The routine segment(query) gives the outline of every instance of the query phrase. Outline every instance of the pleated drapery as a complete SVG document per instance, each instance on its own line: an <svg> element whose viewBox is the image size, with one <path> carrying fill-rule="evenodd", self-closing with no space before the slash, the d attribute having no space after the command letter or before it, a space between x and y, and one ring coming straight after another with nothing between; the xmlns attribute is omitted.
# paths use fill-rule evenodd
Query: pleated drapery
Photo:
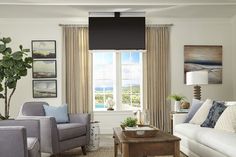
<svg viewBox="0 0 236 157"><path fill-rule="evenodd" d="M147 92L146 97L147 107L150 112L150 123L160 129L165 131L169 131L169 119L170 107L166 99L170 92L170 73L169 66L170 68L169 57L169 50L170 42L169 44L170 36L170 28L167 26L160 27L146 27L146 35L147 41L146 46L147 50L146 57L147 61L146 70L147 75L146 78L147 79L146 84L146 88Z"/></svg>
<svg viewBox="0 0 236 157"><path fill-rule="evenodd" d="M66 81L65 86L66 103L68 104L68 108L70 113L86 113L91 112L92 108L91 83L91 55L88 50L88 27L68 26L63 26L64 47L65 55L64 53L65 59L65 66L66 76L64 77Z"/></svg>

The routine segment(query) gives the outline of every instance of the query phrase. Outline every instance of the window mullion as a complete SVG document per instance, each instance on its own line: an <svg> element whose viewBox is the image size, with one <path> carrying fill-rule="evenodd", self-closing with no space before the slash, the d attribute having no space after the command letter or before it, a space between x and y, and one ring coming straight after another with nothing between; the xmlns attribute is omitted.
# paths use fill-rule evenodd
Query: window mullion
<svg viewBox="0 0 236 157"><path fill-rule="evenodd" d="M116 51L116 98L117 102L116 100L117 106L116 105L117 109L118 110L122 110L122 100L121 96L122 98L121 91L122 79L121 72L122 74L121 69L122 71L121 62L121 57L120 52Z"/></svg>

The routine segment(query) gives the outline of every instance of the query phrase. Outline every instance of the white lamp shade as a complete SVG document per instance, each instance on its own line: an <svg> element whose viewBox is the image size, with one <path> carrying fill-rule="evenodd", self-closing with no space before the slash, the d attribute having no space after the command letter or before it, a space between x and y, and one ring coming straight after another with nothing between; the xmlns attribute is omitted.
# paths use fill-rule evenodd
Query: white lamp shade
<svg viewBox="0 0 236 157"><path fill-rule="evenodd" d="M208 84L208 71L190 71L192 72L187 72L186 75L186 84L189 85L197 85Z"/></svg>

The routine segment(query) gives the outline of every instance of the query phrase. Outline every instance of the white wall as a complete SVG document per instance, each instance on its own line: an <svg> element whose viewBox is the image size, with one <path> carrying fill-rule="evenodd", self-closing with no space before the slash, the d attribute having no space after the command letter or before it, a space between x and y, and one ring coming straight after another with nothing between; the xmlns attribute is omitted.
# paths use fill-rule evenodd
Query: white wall
<svg viewBox="0 0 236 157"><path fill-rule="evenodd" d="M202 86L202 99L211 98L217 100L232 100L233 96L232 75L232 64L231 60L232 56L232 41L231 39L232 29L230 21L221 20L217 21L203 21L195 20L197 21L191 20L193 21L179 21L174 23L171 34L171 81L171 89L172 93L180 93L186 96L191 100L193 95L193 87L184 85L184 70L183 72L184 64L184 56L183 52L184 45L223 45L223 83L216 85L208 85Z"/></svg>
<svg viewBox="0 0 236 157"><path fill-rule="evenodd" d="M132 111L125 111L127 112L121 111L110 111L108 112L104 111L94 112L94 119L95 121L99 121L100 130L102 134L112 134L113 132L112 128L117 127L119 127L121 123L122 122L128 117L133 117L134 115Z"/></svg>
<svg viewBox="0 0 236 157"><path fill-rule="evenodd" d="M233 80L234 92L233 91L235 101L236 99L236 15L232 20L232 51L233 55L232 58L232 71L233 77L232 75Z"/></svg>
<svg viewBox="0 0 236 157"><path fill-rule="evenodd" d="M14 51L18 50L18 46L21 44L26 48L31 48L31 40L56 40L57 48L57 80L58 96L57 98L37 99L33 99L32 94L32 69L28 70L28 76L22 79L18 82L16 91L12 98L12 104L10 112L10 115L14 117L18 114L21 104L27 101L38 100L46 101L53 105L57 105L61 104L62 100L61 93L62 93L61 86L61 66L62 44L62 34L61 29L58 25L58 23L53 23L34 20L30 21L26 20L21 21L19 20L0 20L0 37L12 37L12 42L10 46L12 47ZM0 111L3 115L4 110L3 109L4 103L1 98L0 105ZM31 55L31 51L29 54Z"/></svg>
<svg viewBox="0 0 236 157"><path fill-rule="evenodd" d="M207 45L223 45L223 85L207 85L202 88L202 98L204 99L208 97L214 99L231 100L233 99L232 60L232 25L229 19L176 19L148 19L146 23L155 24L160 24L171 23L175 25L171 29L171 89L172 93L179 93L187 96L191 101L192 95L193 87L187 86L183 83L184 70L183 58L184 60L183 51L184 45L192 45L196 44ZM42 99L52 105L60 105L62 102L62 93L63 89L61 88L62 80L62 65L61 61L62 51L62 29L57 25L60 23L87 23L86 19L78 21L69 20L47 19L5 19L0 21L0 36L11 36L13 41L12 47L13 45L15 49L19 44L23 44L27 48L31 48L31 40L40 39L49 39L57 41L57 65L58 97L56 98ZM16 93L12 100L11 116L16 116L22 103L33 100L43 100L41 99L32 99L32 74L30 69L28 76L20 81L17 87ZM111 128L112 121L105 121L110 118L104 117L102 118L98 113L97 119L108 125ZM0 112L3 113L3 101L0 101Z"/></svg>

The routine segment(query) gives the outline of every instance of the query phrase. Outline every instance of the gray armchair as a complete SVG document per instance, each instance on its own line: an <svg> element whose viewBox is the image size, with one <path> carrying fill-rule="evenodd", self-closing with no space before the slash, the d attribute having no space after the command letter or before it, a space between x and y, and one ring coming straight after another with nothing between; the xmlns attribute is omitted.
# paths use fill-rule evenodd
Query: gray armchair
<svg viewBox="0 0 236 157"><path fill-rule="evenodd" d="M45 112L43 106L44 105L49 105L45 102L27 102L22 105L18 118L19 119L39 119L40 121L40 130L41 136L40 140L41 144L41 151L45 153L55 154L53 155L59 154L64 151L78 147L81 147L82 149L83 154L86 155L86 151L85 146L89 143L90 119L90 114L69 114L69 123L67 123L57 124L55 119L56 118L52 117L45 116Z"/></svg>
<svg viewBox="0 0 236 157"><path fill-rule="evenodd" d="M39 130L40 125L38 120L3 120L5 121L0 121L0 156L5 157L41 157L40 146L39 140L40 134Z"/></svg>

